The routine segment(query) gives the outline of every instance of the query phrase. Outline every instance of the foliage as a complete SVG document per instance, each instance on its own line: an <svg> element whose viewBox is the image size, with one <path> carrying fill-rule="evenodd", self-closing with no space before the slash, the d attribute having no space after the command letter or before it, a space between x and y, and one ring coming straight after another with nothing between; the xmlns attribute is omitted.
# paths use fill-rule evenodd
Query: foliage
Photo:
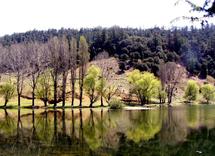
<svg viewBox="0 0 215 156"><path fill-rule="evenodd" d="M190 12L200 13L202 14L199 14L195 15L197 14L190 16L183 16L184 19L188 19L193 22L194 21L200 21L202 26L207 25L208 23L208 18L210 18L214 17L215 13L215 1L213 0L204 0L203 3L199 3L202 5L198 5L200 4L196 2L194 4L193 2L189 0L185 0L184 2L185 2L189 5L191 9L190 8ZM178 0L176 4L180 1L182 0Z"/></svg>
<svg viewBox="0 0 215 156"><path fill-rule="evenodd" d="M9 101L14 95L15 90L15 86L14 86L13 82L9 81L5 82L4 84L0 85L0 93L3 97L5 101L5 105L4 103L5 107Z"/></svg>
<svg viewBox="0 0 215 156"><path fill-rule="evenodd" d="M189 101L195 101L197 99L199 92L199 87L196 81L192 80L189 80L187 84L187 86L185 92L185 98Z"/></svg>
<svg viewBox="0 0 215 156"><path fill-rule="evenodd" d="M100 77L98 81L97 88L97 90L99 94L101 97L102 99L105 95L105 92L107 84L106 79L104 77Z"/></svg>
<svg viewBox="0 0 215 156"><path fill-rule="evenodd" d="M84 77L86 73L87 68L87 64L89 60L90 55L88 49L88 44L85 37L84 36L80 36L79 45L78 53L79 73L79 84L80 96L79 98L80 102L79 106L81 107L82 105L83 89L84 83ZM88 86L87 92L92 95L90 95L91 99L90 105L92 105L93 102L94 104L94 96L93 98L94 94L94 90L93 93L89 93L89 88ZM89 85L91 85L90 83Z"/></svg>
<svg viewBox="0 0 215 156"><path fill-rule="evenodd" d="M129 73L128 72L127 78L131 86L132 93L133 93L137 96L139 101L142 105L147 103L152 99L150 98L155 97L158 90L158 88L160 85L160 81L151 73L147 72L143 72L143 73L138 70L135 70Z"/></svg>
<svg viewBox="0 0 215 156"><path fill-rule="evenodd" d="M43 72L44 73L40 75L38 79L38 83L36 87L36 96L37 98L42 100L44 103L46 105L48 101L52 99L53 97L51 90L53 83L51 80L51 77L50 72L51 71L47 70Z"/></svg>
<svg viewBox="0 0 215 156"><path fill-rule="evenodd" d="M86 93L90 99L90 105L91 107L93 103L97 101L99 96L97 95L99 95L97 91L98 87L100 90L101 86L98 86L102 84L100 83L99 82L100 75L101 73L100 68L94 65L93 65L91 66L90 66L87 72L87 74L85 78L84 79L84 88Z"/></svg>
<svg viewBox="0 0 215 156"><path fill-rule="evenodd" d="M123 105L123 103L118 99L112 99L109 104L111 110L112 109L121 109Z"/></svg>
<svg viewBox="0 0 215 156"><path fill-rule="evenodd" d="M201 92L204 98L206 99L207 103L209 103L213 100L215 99L215 87L213 85L209 84L204 84L201 88Z"/></svg>

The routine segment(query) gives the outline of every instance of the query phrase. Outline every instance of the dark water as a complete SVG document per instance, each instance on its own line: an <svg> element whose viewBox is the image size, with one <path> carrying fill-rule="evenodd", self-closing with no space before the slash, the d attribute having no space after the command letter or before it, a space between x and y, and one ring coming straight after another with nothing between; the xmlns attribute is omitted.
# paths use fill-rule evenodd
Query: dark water
<svg viewBox="0 0 215 156"><path fill-rule="evenodd" d="M117 111L105 109L85 109L81 110L77 109L53 110L6 110L0 110L0 155L10 155L23 156L40 155L44 156L49 155L60 155L64 156L71 155L80 155L84 156L91 155L100 155L104 156L115 155L137 156L141 155L150 156L172 156L176 155L181 156L194 156L198 155L211 156L215 156L215 106L205 105L203 106L193 106L170 108L165 108L143 111Z"/></svg>

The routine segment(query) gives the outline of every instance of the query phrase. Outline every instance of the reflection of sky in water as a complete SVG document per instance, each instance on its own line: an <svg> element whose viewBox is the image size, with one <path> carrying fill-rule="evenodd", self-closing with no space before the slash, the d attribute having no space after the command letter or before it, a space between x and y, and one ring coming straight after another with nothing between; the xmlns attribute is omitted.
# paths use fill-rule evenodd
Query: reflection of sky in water
<svg viewBox="0 0 215 156"><path fill-rule="evenodd" d="M182 152L194 155L196 151L206 152L209 156L212 151L211 147L215 146L214 142L215 136L215 106L206 105L208 106L192 106L172 108L165 108L143 111L116 111L104 109L83 109L81 112L78 108L73 110L69 109L53 111L53 110L46 111L42 110L21 110L19 113L18 110L0 110L0 149L2 155L47 155L51 154L58 155L68 155L72 154L79 155L127 155L132 154L137 155L144 153L151 155L155 154L162 155L162 151L166 155L173 155Z"/></svg>

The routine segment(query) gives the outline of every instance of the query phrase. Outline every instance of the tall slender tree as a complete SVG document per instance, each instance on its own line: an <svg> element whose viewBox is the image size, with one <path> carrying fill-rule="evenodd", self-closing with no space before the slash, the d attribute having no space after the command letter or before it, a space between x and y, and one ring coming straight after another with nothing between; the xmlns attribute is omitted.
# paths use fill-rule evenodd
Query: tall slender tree
<svg viewBox="0 0 215 156"><path fill-rule="evenodd" d="M61 65L59 59L60 61L60 52L59 52L61 48L60 44L60 40L56 37L51 38L48 42L48 48L50 64L51 70L51 75L53 80L53 84L54 88L53 86L54 98L54 107L56 107L58 100L58 82L60 73L60 69Z"/></svg>
<svg viewBox="0 0 215 156"><path fill-rule="evenodd" d="M0 81L1 79L2 74L6 72L7 70L7 68L4 68L4 67L6 63L5 60L6 62L7 54L7 49L5 48L0 44L0 68L1 66L0 71Z"/></svg>
<svg viewBox="0 0 215 156"><path fill-rule="evenodd" d="M28 76L30 79L30 85L32 89L32 107L34 107L35 103L35 92L38 81L39 78L41 74L47 66L48 65L48 61L46 56L47 54L44 48L46 47L36 42L31 42L27 44L25 44L25 48L26 52L29 56L28 61L27 59L27 64Z"/></svg>
<svg viewBox="0 0 215 156"><path fill-rule="evenodd" d="M69 41L66 36L63 36L61 39L61 45L60 56L60 60L58 61L61 61L62 79L62 104L63 108L65 106L66 96L66 89L67 81L68 73L70 65L69 62L70 64L70 58L69 45Z"/></svg>
<svg viewBox="0 0 215 156"><path fill-rule="evenodd" d="M65 105L65 97L66 87L66 83L68 72L68 66L69 62L68 51L69 50L68 46L68 42L66 37L64 36L62 37L55 37L51 38L48 42L49 56L50 65L48 65L52 68L51 73L52 77L54 86L54 107L56 107L57 103L62 98L63 98L63 105ZM58 97L60 96L58 90L58 84L59 78L61 73L63 73L63 82L62 80L63 85L62 89L63 93L61 95L62 97Z"/></svg>
<svg viewBox="0 0 215 156"><path fill-rule="evenodd" d="M101 72L100 68L94 65L93 65L89 67L86 75L84 79L84 86L85 92L88 96L90 100L90 107L92 107L94 102L95 103L98 100L99 96L99 95L98 91L102 90L100 89L102 87L99 87L99 90L98 87L98 85L101 85L97 83L99 83L99 78L101 74Z"/></svg>
<svg viewBox="0 0 215 156"><path fill-rule="evenodd" d="M90 56L88 49L88 45L86 40L84 36L81 36L80 38L79 45L79 49L78 53L79 59L79 84L80 96L79 98L80 102L79 106L82 107L83 90L84 81L85 73L86 75L87 63L89 62Z"/></svg>
<svg viewBox="0 0 215 156"><path fill-rule="evenodd" d="M72 38L69 45L70 45L69 51L70 53L69 52L70 56L69 54L70 58L70 64L71 80L71 87L72 97L72 101L71 105L74 106L75 92L75 87L76 77L77 61L77 54L78 56L77 49L77 40L74 38Z"/></svg>

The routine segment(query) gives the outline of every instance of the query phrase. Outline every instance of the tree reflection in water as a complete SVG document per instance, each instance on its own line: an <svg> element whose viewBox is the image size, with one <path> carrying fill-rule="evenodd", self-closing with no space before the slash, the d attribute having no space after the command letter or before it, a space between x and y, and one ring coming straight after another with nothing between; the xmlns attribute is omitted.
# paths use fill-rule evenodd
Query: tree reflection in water
<svg viewBox="0 0 215 156"><path fill-rule="evenodd" d="M33 110L0 110L0 155L49 155L137 155L197 155L200 150L205 155L213 155L215 152L215 106L189 106L189 107L163 108L159 108L154 110L140 111L125 111L121 110L117 111L104 108L100 109L77 109Z"/></svg>

